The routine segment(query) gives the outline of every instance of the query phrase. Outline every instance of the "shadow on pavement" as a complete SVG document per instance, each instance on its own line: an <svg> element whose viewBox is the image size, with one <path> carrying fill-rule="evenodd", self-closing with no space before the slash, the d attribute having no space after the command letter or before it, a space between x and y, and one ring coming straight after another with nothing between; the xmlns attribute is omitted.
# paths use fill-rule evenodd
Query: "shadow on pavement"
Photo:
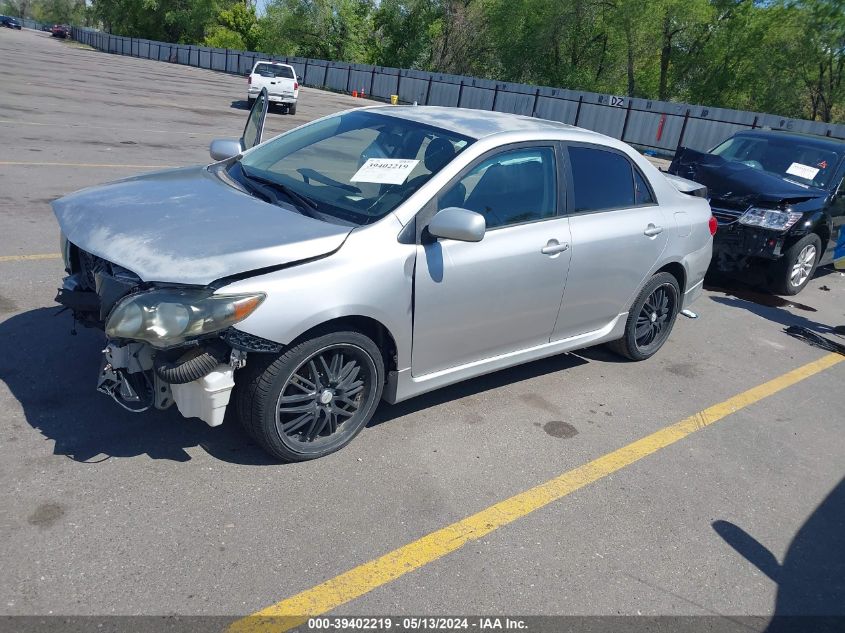
<svg viewBox="0 0 845 633"><path fill-rule="evenodd" d="M71 336L71 318L67 312L57 316L58 308L42 308L15 315L0 324L0 338L4 343L4 352L0 357L0 378L20 403L29 424L55 443L53 454L67 456L76 461L99 461L108 457L134 457L147 454L150 458L189 462L191 458L185 449L198 446L222 461L247 465L258 465L275 463L243 433L237 423L229 420L220 427L212 428L197 419L186 420L174 409L133 414L122 409L109 398L95 390L101 350L104 344L103 334L96 330L80 328L77 336Z"/></svg>
<svg viewBox="0 0 845 633"><path fill-rule="evenodd" d="M393 405L382 402L368 425L372 427L405 415L466 397L556 372L567 370L587 363L588 361L572 354L561 354L499 371L430 392Z"/></svg>
<svg viewBox="0 0 845 633"><path fill-rule="evenodd" d="M709 279L705 285L707 291L721 293L722 296L710 296L712 301L728 307L742 309L785 327L792 326L802 326L822 334L835 331L833 326L817 322L810 316L816 313L817 309L803 302L801 295L794 297L775 295L740 281L733 281L724 277ZM816 276L811 283L816 283L821 273L817 271Z"/></svg>
<svg viewBox="0 0 845 633"><path fill-rule="evenodd" d="M713 529L738 553L778 585L778 589L773 617L766 631L772 633L798 630L821 632L845 630L845 543L845 478L827 496L799 529L789 546L782 563L763 545L741 528L727 521L720 520L713 523Z"/></svg>
<svg viewBox="0 0 845 633"><path fill-rule="evenodd" d="M192 458L185 449L198 446L222 461L246 465L277 464L243 433L230 408L223 426L212 428L197 419L184 419L175 408L132 414L95 389L104 337L99 330L79 328L77 336L71 336L71 319L68 313L58 314L58 308L42 308L15 315L0 324L0 340L11 342L6 353L0 356L0 378L20 403L29 424L55 443L53 453L79 461L99 461L108 457L132 457L147 455L154 459L188 461ZM453 400L585 364L585 359L569 354L552 357L483 376L393 405L382 402L368 426L372 427L405 415Z"/></svg>

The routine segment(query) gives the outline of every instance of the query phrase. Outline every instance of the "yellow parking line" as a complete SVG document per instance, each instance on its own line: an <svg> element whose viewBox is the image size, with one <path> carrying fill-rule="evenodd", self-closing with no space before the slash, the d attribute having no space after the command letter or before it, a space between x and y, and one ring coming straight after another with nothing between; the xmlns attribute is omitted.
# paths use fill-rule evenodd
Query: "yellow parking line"
<svg viewBox="0 0 845 633"><path fill-rule="evenodd" d="M429 534L380 557L365 563L322 583L237 621L229 627L229 633L255 633L267 631L287 631L305 622L311 617L323 614L444 556L569 494L622 469L736 412L845 360L843 355L829 354L761 385L748 390L537 486L493 505L475 514Z"/></svg>
<svg viewBox="0 0 845 633"><path fill-rule="evenodd" d="M81 163L49 162L10 161L0 161L0 166L43 166L66 167L108 168L135 168L142 169L146 168L157 169L166 169L176 166L168 165L148 165L126 164L103 164Z"/></svg>
<svg viewBox="0 0 845 633"><path fill-rule="evenodd" d="M62 255L58 253L47 253L45 254L13 255L0 256L0 263L5 262L36 260L61 259Z"/></svg>

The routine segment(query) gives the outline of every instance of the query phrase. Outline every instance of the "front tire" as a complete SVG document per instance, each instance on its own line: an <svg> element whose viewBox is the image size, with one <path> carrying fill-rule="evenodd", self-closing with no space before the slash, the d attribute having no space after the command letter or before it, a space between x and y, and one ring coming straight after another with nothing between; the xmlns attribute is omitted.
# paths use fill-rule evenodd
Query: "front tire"
<svg viewBox="0 0 845 633"><path fill-rule="evenodd" d="M821 255L822 244L818 235L812 233L805 236L799 240L785 252L782 260L776 264L776 277L773 284L773 289L776 293L791 296L796 295L802 291L813 277Z"/></svg>
<svg viewBox="0 0 845 633"><path fill-rule="evenodd" d="M680 309L680 289L676 278L668 273L662 272L653 276L638 295L629 312L625 327L625 334L621 339L609 343L609 347L618 354L634 361L640 361L651 357L660 349L668 338Z"/></svg>
<svg viewBox="0 0 845 633"><path fill-rule="evenodd" d="M266 451L283 462L304 461L325 456L346 446L369 422L380 401L384 382L384 365L381 352L372 340L356 331L329 333L309 339L290 348L280 355L246 365L236 396L238 417L250 436Z"/></svg>

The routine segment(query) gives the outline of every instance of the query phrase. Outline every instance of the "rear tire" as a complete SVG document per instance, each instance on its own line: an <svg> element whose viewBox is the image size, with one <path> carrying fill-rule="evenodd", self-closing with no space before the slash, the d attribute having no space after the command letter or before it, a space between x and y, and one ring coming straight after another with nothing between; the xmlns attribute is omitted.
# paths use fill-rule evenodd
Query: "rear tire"
<svg viewBox="0 0 845 633"><path fill-rule="evenodd" d="M287 113L291 115L295 115L296 113L296 104L293 104L289 106L287 110Z"/></svg>
<svg viewBox="0 0 845 633"><path fill-rule="evenodd" d="M384 382L384 364L381 352L372 340L358 332L346 331L320 335L293 346L280 355L267 357L248 364L239 380L236 392L237 415L248 434L268 453L285 462L305 461L325 456L346 446L369 422L380 401Z"/></svg>
<svg viewBox="0 0 845 633"><path fill-rule="evenodd" d="M785 252L783 258L775 264L775 277L772 287L774 293L791 296L797 295L803 290L812 278L816 270L821 254L822 247L821 240L818 235L812 233L805 236L799 240Z"/></svg>
<svg viewBox="0 0 845 633"><path fill-rule="evenodd" d="M639 293L630 310L626 322L624 335L620 340L609 342L608 347L618 354L634 361L640 361L651 357L662 347L671 332L680 308L680 289L676 278L668 273L662 272L653 276Z"/></svg>

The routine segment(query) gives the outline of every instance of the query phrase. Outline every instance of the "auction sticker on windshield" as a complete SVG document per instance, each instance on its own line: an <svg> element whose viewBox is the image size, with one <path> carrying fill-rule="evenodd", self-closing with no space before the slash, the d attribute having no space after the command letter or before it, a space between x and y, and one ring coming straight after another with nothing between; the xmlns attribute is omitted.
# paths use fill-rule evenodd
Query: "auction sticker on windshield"
<svg viewBox="0 0 845 633"><path fill-rule="evenodd" d="M795 162L793 162L785 172L788 174L796 176L809 180L813 180L820 170L810 166Z"/></svg>
<svg viewBox="0 0 845 633"><path fill-rule="evenodd" d="M420 161L412 159L394 159L370 158L364 164L350 179L351 182L360 182L384 184L403 184L409 175Z"/></svg>

